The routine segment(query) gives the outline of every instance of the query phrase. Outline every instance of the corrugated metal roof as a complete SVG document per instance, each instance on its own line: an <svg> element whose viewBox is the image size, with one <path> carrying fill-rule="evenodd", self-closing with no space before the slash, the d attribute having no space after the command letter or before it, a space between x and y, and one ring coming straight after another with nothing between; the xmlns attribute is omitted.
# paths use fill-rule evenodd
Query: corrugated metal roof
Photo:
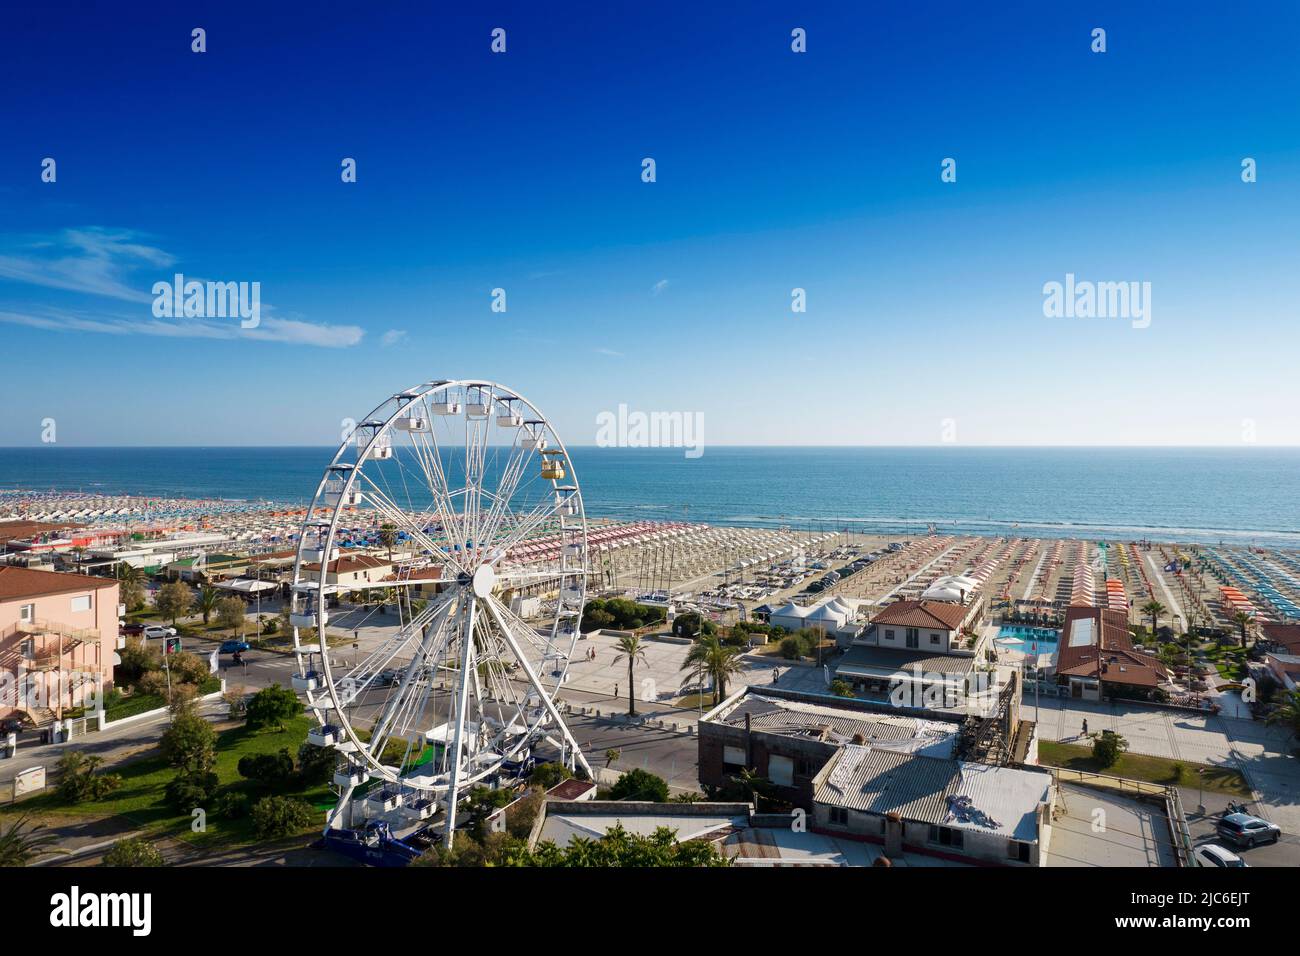
<svg viewBox="0 0 1300 956"><path fill-rule="evenodd" d="M951 756L960 727L956 722L930 720L901 714L876 714L798 701L790 701L751 693L726 715L722 723L735 727L743 727L748 713L752 730L825 740L837 744L849 743L859 733L864 741L896 751L932 753L941 756Z"/></svg>
<svg viewBox="0 0 1300 956"><path fill-rule="evenodd" d="M897 752L880 748L849 745L844 747L827 777L815 794L815 802L882 815L897 811L905 820L997 833L1023 841L1037 840L1037 808L1047 800L1051 777L1045 773Z"/></svg>

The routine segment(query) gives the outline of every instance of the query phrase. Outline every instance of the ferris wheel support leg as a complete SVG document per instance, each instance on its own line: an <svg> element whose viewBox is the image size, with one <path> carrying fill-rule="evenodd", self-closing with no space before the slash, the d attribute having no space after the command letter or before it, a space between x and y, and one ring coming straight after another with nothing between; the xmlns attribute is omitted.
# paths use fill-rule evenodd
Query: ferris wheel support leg
<svg viewBox="0 0 1300 956"><path fill-rule="evenodd" d="M351 807L351 797L355 787L350 785L340 794L339 800L334 809L327 814L325 832L334 829L341 829L350 825ZM347 813L347 819L344 819L345 809Z"/></svg>
<svg viewBox="0 0 1300 956"><path fill-rule="evenodd" d="M476 670L474 633L476 602L470 599L464 612L468 618L463 645L455 731L446 809L445 846L450 849L453 843L457 811L459 781L462 763L464 759L463 747L465 732L465 722L471 676Z"/></svg>
<svg viewBox="0 0 1300 956"><path fill-rule="evenodd" d="M494 598L489 598L486 603L489 611L503 634L518 662L525 672L530 684L537 692L545 708L561 732L576 760L583 768L590 779L595 780L595 775L580 747L554 703L549 693L542 685L536 673L526 657L498 608Z"/></svg>

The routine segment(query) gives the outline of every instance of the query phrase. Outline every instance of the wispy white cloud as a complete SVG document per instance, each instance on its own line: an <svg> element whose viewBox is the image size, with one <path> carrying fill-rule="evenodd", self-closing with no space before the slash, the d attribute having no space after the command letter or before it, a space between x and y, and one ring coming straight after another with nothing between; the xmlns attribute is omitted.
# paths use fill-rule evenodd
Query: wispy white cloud
<svg viewBox="0 0 1300 956"><path fill-rule="evenodd" d="M349 347L358 344L364 336L364 330L356 326L334 326L263 316L257 328L242 329L237 321L190 318L181 319L137 318L119 315L107 316L92 316L72 311L46 309L36 314L0 310L0 323L15 324L49 331L120 335L143 335L174 338L199 338L219 340L247 339L324 347Z"/></svg>
<svg viewBox="0 0 1300 956"><path fill-rule="evenodd" d="M657 296L669 286L669 280L666 278L656 281L651 288L652 294Z"/></svg>
<svg viewBox="0 0 1300 956"><path fill-rule="evenodd" d="M405 330L391 329L383 333L380 342L381 346L386 347L390 347L406 339L408 334Z"/></svg>
<svg viewBox="0 0 1300 956"><path fill-rule="evenodd" d="M194 318L161 319L152 315L154 281L171 281L177 258L132 230L86 227L63 230L55 235L0 243L0 280L74 292L148 306L139 314L103 314L56 308L0 312L0 322L50 330L122 335L140 334L178 338L245 339L327 347L349 347L358 344L366 333L358 326L315 323L298 318L278 318L272 305L260 303L261 320L256 328L243 329L237 321Z"/></svg>
<svg viewBox="0 0 1300 956"><path fill-rule="evenodd" d="M603 347L599 347L594 350L597 353L613 357L624 357L624 353Z"/></svg>

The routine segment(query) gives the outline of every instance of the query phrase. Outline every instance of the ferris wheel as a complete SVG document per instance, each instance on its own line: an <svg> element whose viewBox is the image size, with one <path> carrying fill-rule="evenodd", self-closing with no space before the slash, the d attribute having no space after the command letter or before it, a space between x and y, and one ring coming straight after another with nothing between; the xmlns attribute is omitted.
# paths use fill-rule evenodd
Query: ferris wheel
<svg viewBox="0 0 1300 956"><path fill-rule="evenodd" d="M458 801L470 787L524 771L542 741L556 747L566 765L591 770L556 705L577 642L589 571L586 524L581 493L564 445L542 413L514 390L486 381L436 381L396 393L355 426L326 468L303 524L293 573L291 615L298 669L291 681L319 722L307 739L341 755L334 777L339 800L326 829L382 819L394 826L425 826L442 812L448 846L454 837Z"/></svg>

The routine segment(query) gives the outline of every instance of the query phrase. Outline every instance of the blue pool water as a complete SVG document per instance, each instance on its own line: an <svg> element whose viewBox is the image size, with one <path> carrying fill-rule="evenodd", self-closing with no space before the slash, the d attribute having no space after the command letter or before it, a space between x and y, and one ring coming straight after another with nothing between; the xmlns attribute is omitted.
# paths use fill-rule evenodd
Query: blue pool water
<svg viewBox="0 0 1300 956"><path fill-rule="evenodd" d="M1055 652L1060 632L1055 629L1018 625L1005 625L1000 627L996 642L1001 647L1013 650L1028 651L1031 643L1037 643L1037 653Z"/></svg>

